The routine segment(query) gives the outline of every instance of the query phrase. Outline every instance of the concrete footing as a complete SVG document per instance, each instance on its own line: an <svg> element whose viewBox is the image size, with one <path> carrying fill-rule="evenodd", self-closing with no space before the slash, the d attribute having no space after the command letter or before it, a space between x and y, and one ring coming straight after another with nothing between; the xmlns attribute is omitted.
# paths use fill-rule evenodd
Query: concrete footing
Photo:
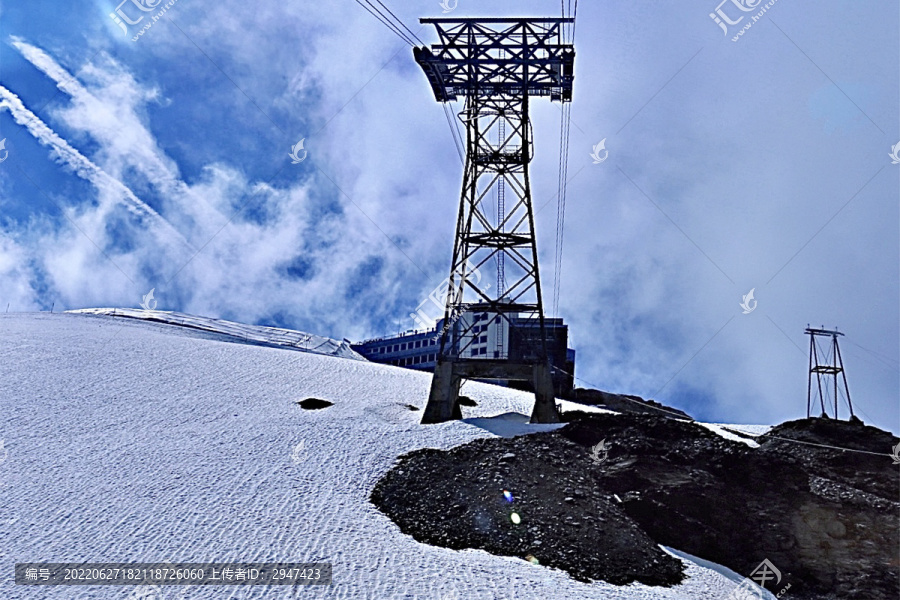
<svg viewBox="0 0 900 600"><path fill-rule="evenodd" d="M530 421L532 423L559 423L560 419L556 405L549 363L510 363L506 361L478 360L438 360L434 373L428 401L423 414L422 424L434 424L462 418L458 401L461 382L463 378L472 378L522 380L531 381L535 392L535 402Z"/></svg>

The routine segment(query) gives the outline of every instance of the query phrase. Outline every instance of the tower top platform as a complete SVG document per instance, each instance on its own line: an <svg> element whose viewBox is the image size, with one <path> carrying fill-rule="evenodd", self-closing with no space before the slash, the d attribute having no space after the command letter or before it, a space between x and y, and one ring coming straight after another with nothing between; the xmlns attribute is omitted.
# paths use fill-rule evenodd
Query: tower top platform
<svg viewBox="0 0 900 600"><path fill-rule="evenodd" d="M426 74L437 101L444 102L456 100L460 97L496 98L522 98L526 96L549 96L552 101L571 102L574 76L574 45L563 42L565 26L573 24L574 18L422 18L421 23L435 25L440 42L429 47L414 47L414 58Z"/></svg>

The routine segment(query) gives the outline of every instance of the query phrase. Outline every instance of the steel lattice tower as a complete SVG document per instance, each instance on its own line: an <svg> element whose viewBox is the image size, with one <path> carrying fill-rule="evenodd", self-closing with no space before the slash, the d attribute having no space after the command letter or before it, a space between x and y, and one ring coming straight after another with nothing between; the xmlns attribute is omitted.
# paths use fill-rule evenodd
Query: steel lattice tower
<svg viewBox="0 0 900 600"><path fill-rule="evenodd" d="M845 335L837 330L816 329L808 327L804 332L810 336L810 347L807 406L807 419L811 414L811 408L813 401L813 393L812 380L814 374L817 382L817 393L821 409L821 415L827 417L827 408L825 402L825 392L829 384L826 378L823 392L823 377L833 376L834 419L838 419L838 375L842 375L843 385L850 412L851 420L854 416L850 394L837 337ZM820 363L816 342L816 337L831 337L832 342L831 355L831 365Z"/></svg>
<svg viewBox="0 0 900 600"><path fill-rule="evenodd" d="M422 23L435 25L440 43L414 50L415 59L425 72L438 102L464 99L464 108L460 116L466 127L466 157L440 347L423 423L436 423L462 417L457 401L462 378L473 378L531 381L536 395L531 422L559 422L548 358L529 173L533 149L528 100L534 95L561 102L571 102L575 55L573 45L564 43L564 28L574 23L573 18L484 18L480 19L421 19ZM487 317L508 343L500 340L483 356L474 354L473 345L482 340ZM498 286L492 289L479 270L496 266Z"/></svg>

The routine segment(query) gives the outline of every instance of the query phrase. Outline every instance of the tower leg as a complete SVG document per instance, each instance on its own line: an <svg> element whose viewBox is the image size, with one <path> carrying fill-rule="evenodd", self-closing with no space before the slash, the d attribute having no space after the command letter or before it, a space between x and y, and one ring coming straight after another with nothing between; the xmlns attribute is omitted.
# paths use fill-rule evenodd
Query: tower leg
<svg viewBox="0 0 900 600"><path fill-rule="evenodd" d="M560 423L560 417L555 402L555 398L553 385L549 363L538 363L533 366L533 384L535 392L535 402L530 421L532 423Z"/></svg>
<svg viewBox="0 0 900 600"><path fill-rule="evenodd" d="M460 375L454 372L454 364L450 361L439 359L436 365L428 401L423 414L421 424L434 424L462 418L461 410L458 403L461 380Z"/></svg>

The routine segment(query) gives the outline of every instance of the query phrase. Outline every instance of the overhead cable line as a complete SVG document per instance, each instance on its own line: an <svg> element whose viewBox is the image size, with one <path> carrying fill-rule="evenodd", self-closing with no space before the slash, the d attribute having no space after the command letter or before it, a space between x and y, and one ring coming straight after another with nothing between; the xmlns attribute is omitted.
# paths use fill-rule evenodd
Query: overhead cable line
<svg viewBox="0 0 900 600"><path fill-rule="evenodd" d="M417 45L407 36L403 32L396 24L392 23L390 19L382 13L373 5L367 1L359 0L355 0L356 2L376 18L376 19L387 27L405 42L411 46Z"/></svg>
<svg viewBox="0 0 900 600"><path fill-rule="evenodd" d="M442 104L447 121L450 128L451 136L452 137L460 159L461 163L465 163L463 148L461 139L458 138L459 134L458 129L454 128L452 112L447 102Z"/></svg>
<svg viewBox="0 0 900 600"><path fill-rule="evenodd" d="M424 46L425 44L414 32L407 27L403 21L398 18L388 7L379 0L374 0L380 5L394 18L395 22L401 26L414 38L422 45Z"/></svg>

